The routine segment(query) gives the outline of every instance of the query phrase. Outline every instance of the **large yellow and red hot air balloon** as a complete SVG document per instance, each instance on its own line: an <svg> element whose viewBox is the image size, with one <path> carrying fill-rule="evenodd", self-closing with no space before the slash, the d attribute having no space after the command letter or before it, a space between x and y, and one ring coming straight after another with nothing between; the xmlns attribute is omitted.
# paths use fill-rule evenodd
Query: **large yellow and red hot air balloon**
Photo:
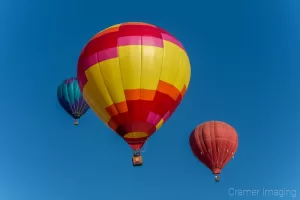
<svg viewBox="0 0 300 200"><path fill-rule="evenodd" d="M86 45L82 51L78 61L77 76L82 93L90 107L100 118L105 123L126 141L134 151L133 162L134 166L142 165L142 158L140 155L140 150L148 138L164 124L175 110L184 96L189 84L191 70L188 56L183 46L174 36L162 29L150 24L130 22L112 26L96 34Z"/></svg>

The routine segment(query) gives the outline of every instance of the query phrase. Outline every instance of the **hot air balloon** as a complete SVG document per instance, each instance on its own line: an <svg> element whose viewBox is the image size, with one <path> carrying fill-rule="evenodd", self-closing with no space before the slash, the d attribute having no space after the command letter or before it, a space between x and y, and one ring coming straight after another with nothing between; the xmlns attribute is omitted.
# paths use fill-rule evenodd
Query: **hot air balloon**
<svg viewBox="0 0 300 200"><path fill-rule="evenodd" d="M112 26L96 34L86 45L83 49L78 61L77 75L81 91L87 102L93 111L98 115L100 119L126 141L133 150L133 155L132 160L133 166L139 166L143 163L140 150L149 137L163 125L174 112L184 96L188 87L190 79L190 64L188 56L183 46L176 38L166 31L151 24L130 22Z"/></svg>
<svg viewBox="0 0 300 200"><path fill-rule="evenodd" d="M238 137L237 133L233 127L229 125L224 122L218 121L208 121L196 127L192 132L189 139L191 148L194 155L205 165L212 171L215 176L216 182L219 182L219 175L222 169L233 157L237 150L238 144Z"/></svg>
<svg viewBox="0 0 300 200"><path fill-rule="evenodd" d="M88 104L86 102L83 97L79 88L78 81L76 78L70 78L65 80L58 86L57 93L58 98L60 105L64 108L66 112L72 116L75 120L74 125L78 125L78 119L83 115L84 115L89 108Z"/></svg>

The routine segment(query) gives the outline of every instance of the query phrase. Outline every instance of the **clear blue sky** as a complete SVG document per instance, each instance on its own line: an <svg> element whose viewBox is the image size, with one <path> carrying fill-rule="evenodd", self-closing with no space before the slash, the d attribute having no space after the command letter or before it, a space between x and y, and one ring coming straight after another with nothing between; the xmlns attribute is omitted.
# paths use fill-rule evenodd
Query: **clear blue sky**
<svg viewBox="0 0 300 200"><path fill-rule="evenodd" d="M298 189L300 196L299 175L300 161L299 157L300 83L300 0L258 0L244 1L240 0L226 1L221 0L201 1L186 0L182 1L145 1L47 0L2 0L0 4L0 44L1 70L0 77L2 93L1 103L0 160L0 200L156 200L208 200L247 199L247 197L229 196L228 188L243 189ZM111 25L128 21L141 21L157 25L169 31L183 43L190 57L192 69L191 83L185 98L174 115L148 142L148 149L144 156L144 167L134 168L131 164L132 151L122 139L109 129L90 111L81 119L79 127L75 127L71 118L62 110L57 101L56 90L59 83L64 79L76 75L76 66L78 57L83 46L97 32ZM234 126L239 134L239 147L235 158L224 169L219 184L215 183L211 172L195 159L189 148L188 137L192 129L197 125L208 120L222 120ZM248 197L256 200L277 198L260 196Z"/></svg>

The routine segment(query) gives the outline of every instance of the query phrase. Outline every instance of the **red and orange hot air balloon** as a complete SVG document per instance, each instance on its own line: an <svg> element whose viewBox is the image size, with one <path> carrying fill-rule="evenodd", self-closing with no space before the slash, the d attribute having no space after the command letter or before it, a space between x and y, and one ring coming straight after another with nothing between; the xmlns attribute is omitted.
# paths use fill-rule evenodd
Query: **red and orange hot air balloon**
<svg viewBox="0 0 300 200"><path fill-rule="evenodd" d="M233 157L237 150L238 144L238 137L237 133L233 127L223 122L219 121L211 121L198 125L192 132L190 136L190 144L192 151L197 158L212 171L215 176L216 183L219 181L219 175L222 169Z"/></svg>
<svg viewBox="0 0 300 200"><path fill-rule="evenodd" d="M140 150L148 138L163 125L174 112L184 96L190 80L190 64L188 56L182 45L176 38L166 31L153 25L142 23L136 23L132 22L112 26L96 34L86 45L82 51L78 62L77 75L81 91L91 109L98 115L100 119L112 129L126 141L134 151L133 162L134 166L142 165L142 158L140 154Z"/></svg>

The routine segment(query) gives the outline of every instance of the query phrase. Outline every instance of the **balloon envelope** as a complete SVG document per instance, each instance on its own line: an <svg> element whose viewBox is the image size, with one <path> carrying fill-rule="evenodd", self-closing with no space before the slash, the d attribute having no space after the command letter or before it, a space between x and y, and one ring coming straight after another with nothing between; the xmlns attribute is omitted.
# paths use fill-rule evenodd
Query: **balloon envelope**
<svg viewBox="0 0 300 200"><path fill-rule="evenodd" d="M141 148L147 139L167 121L181 101L185 94L190 80L190 64L188 56L182 45L174 36L162 29L149 24L132 22L112 26L96 34L87 44L82 51L78 62L77 75L82 93L88 103L102 121L117 133L130 145L133 150L137 150Z"/></svg>
<svg viewBox="0 0 300 200"><path fill-rule="evenodd" d="M210 121L202 124L196 127L192 132L190 136L190 144L192 151L197 158L205 165L215 174L220 174L222 169L230 160L234 155L237 150L238 144L238 135L233 127L223 122L217 121Z"/></svg>
<svg viewBox="0 0 300 200"><path fill-rule="evenodd" d="M89 108L88 104L86 102L83 97L79 88L78 82L76 78L70 78L65 80L58 86L57 93L58 99L60 104L68 114L70 114L74 119L78 119L83 115L84 115Z"/></svg>

